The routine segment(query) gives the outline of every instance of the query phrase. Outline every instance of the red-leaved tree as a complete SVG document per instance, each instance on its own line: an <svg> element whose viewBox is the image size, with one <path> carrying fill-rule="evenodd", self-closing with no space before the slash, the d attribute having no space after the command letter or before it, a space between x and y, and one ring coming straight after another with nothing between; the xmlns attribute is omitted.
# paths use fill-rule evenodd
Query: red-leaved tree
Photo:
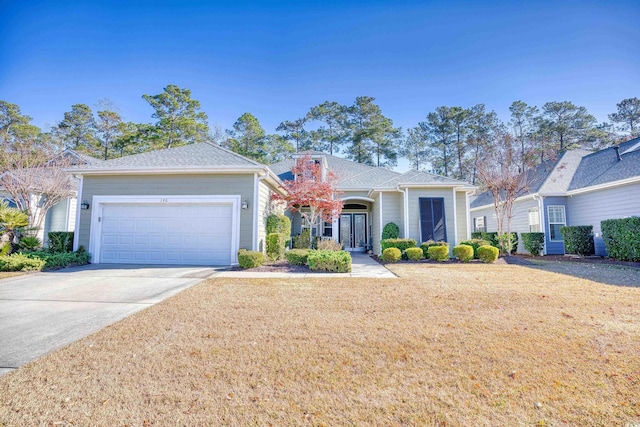
<svg viewBox="0 0 640 427"><path fill-rule="evenodd" d="M285 208L293 212L299 212L302 217L306 219L311 226L317 225L320 220L331 222L338 218L342 210L343 202L335 197L341 193L337 191L337 177L333 172L323 170L323 165L307 155L305 157L297 159L292 171L295 179L283 181L283 188L287 191L284 195L276 193L272 196L274 201L281 201L287 204Z"/></svg>

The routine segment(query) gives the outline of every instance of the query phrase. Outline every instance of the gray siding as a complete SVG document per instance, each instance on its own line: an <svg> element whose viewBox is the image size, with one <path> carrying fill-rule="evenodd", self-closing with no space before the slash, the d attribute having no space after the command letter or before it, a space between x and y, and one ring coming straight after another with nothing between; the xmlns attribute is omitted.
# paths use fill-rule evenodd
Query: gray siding
<svg viewBox="0 0 640 427"><path fill-rule="evenodd" d="M570 209L566 206L567 202L567 197L544 197L544 206L545 236L545 246L546 254L554 255L561 255L565 253L563 241L550 241L548 206L565 206L565 219L568 225L569 223Z"/></svg>
<svg viewBox="0 0 640 427"><path fill-rule="evenodd" d="M419 245L421 240L420 229L420 221L419 198L423 197L438 198L444 198L445 214L447 241L452 248L455 244L454 239L454 229L455 225L454 214L454 198L452 189L416 189L410 188L408 193L409 233L409 238L414 238Z"/></svg>
<svg viewBox="0 0 640 427"><path fill-rule="evenodd" d="M468 235L468 214L467 208L466 197L466 193L462 192L456 192L456 204L457 226L457 238L456 245L462 240L464 240L471 236Z"/></svg>
<svg viewBox="0 0 640 427"><path fill-rule="evenodd" d="M403 193L399 192L384 192L382 198L381 214L382 216L382 226L383 226L390 222L397 224L400 230L400 237L404 237L404 204Z"/></svg>
<svg viewBox="0 0 640 427"><path fill-rule="evenodd" d="M538 208L539 202L533 199L525 199L527 200L516 201L513 206L512 211L511 227L511 232L516 232L519 236L517 252L522 253L526 253L520 234L530 232L529 221L529 209ZM474 218L486 216L486 226L488 232L496 232L498 229L496 214L493 206L481 209L474 209L471 213L471 231L473 231ZM541 224L541 232L543 230Z"/></svg>
<svg viewBox="0 0 640 427"><path fill-rule="evenodd" d="M93 196L124 195L240 195L241 200L253 201L254 183L254 174L248 175L221 174L219 175L159 175L139 176L135 175L125 176L85 176L83 184L82 197L93 205L92 200ZM240 221L240 235L239 248L252 249L253 217L253 209L241 210ZM89 248L91 213L92 209L87 210L79 210L80 215L79 236L79 245Z"/></svg>
<svg viewBox="0 0 640 427"><path fill-rule="evenodd" d="M593 227L596 254L603 256L607 255L602 235L600 221L608 219L622 218L632 216L640 216L640 183L626 185L577 195L567 198L567 220L569 225L592 225Z"/></svg>
<svg viewBox="0 0 640 427"><path fill-rule="evenodd" d="M258 229L257 250L262 252L266 251L266 219L270 212L270 205L271 191L268 185L263 182L259 182L258 215Z"/></svg>

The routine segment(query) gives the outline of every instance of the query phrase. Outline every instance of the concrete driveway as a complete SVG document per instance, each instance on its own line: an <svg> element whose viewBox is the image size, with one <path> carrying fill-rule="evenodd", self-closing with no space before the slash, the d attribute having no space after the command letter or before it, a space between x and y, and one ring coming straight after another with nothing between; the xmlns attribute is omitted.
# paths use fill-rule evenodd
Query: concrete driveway
<svg viewBox="0 0 640 427"><path fill-rule="evenodd" d="M0 375L15 369L43 355L92 333L129 315L161 301L199 282L216 272L214 268L200 267L125 265L90 265L51 272L44 272L0 280Z"/></svg>

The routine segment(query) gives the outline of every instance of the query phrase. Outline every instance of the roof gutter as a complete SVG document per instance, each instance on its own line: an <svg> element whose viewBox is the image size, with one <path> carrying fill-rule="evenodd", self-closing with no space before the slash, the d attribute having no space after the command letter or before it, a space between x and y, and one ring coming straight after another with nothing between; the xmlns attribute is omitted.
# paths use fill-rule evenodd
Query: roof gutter
<svg viewBox="0 0 640 427"><path fill-rule="evenodd" d="M220 174L226 173L231 174L254 173L260 173L265 171L265 167L232 167L232 168L221 166L223 167L208 167L204 168L198 167L182 167L160 168L120 168L106 169L68 168L64 171L77 175L138 175L151 174L155 175L168 174L209 174L213 173Z"/></svg>

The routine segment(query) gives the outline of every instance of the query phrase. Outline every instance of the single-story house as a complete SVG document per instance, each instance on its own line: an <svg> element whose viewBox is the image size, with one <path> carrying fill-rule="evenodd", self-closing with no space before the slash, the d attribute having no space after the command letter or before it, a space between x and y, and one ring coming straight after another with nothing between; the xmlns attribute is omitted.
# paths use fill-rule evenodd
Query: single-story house
<svg viewBox="0 0 640 427"><path fill-rule="evenodd" d="M266 218L270 212L272 192L282 192L282 180L292 178L291 169L296 157L308 154L339 176L339 188L343 193L344 209L339 219L330 224L319 225L314 234L340 239L348 250L363 250L370 248L379 254L381 230L387 222L395 222L400 228L400 235L422 241L431 238L448 241L452 246L470 235L469 196L476 189L467 183L424 172L412 171L402 174L385 169L355 163L341 158L320 153L302 153L287 161L267 166L251 160L211 143L200 143L129 156L74 168L70 171L80 179L78 199L84 206L77 215L74 248L82 246L91 253L93 263L127 263L227 265L236 263L238 249L265 250ZM294 215L292 234L297 234L307 225Z"/></svg>
<svg viewBox="0 0 640 427"><path fill-rule="evenodd" d="M635 138L619 145L595 152L578 149L567 151L556 160L543 163L531 172L529 190L516 199L513 208L513 217L511 223L511 231L520 233L525 232L545 232L544 254L564 254L564 245L559 227L566 225L593 225L595 249L597 255L605 256L606 252L600 225L601 220L636 216L640 216L640 138ZM497 223L491 196L486 192L477 196L471 203L472 231L497 231ZM520 238L517 252L525 252Z"/></svg>

